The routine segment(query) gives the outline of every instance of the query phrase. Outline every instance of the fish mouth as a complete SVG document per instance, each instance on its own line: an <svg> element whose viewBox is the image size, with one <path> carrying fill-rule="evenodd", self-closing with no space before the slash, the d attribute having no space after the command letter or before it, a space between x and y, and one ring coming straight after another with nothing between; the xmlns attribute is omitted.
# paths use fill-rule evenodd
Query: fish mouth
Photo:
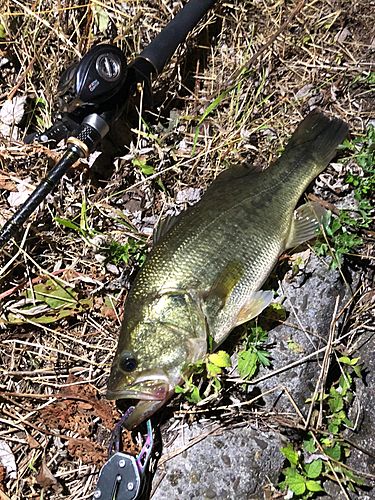
<svg viewBox="0 0 375 500"><path fill-rule="evenodd" d="M123 424L126 429L132 430L139 426L143 422L149 418L161 408L165 404L165 400L160 401L154 400L140 400L134 404L134 408L128 417ZM168 400L171 395L171 392L167 397Z"/></svg>
<svg viewBox="0 0 375 500"><path fill-rule="evenodd" d="M113 400L124 399L136 399L146 401L164 401L167 397L171 390L168 378L160 380L160 378L150 380L150 378L144 379L141 377L123 389L108 389L106 395L107 399Z"/></svg>
<svg viewBox="0 0 375 500"><path fill-rule="evenodd" d="M107 389L106 398L112 400L120 400L118 404L120 407L127 406L127 407L134 406L134 408L129 416L123 424L128 430L132 430L138 426L144 421L149 418L165 404L174 393L174 387L173 378L168 376L166 372L160 370L156 371L148 371L143 373L139 373L132 382L124 384L123 380L120 378L112 382Z"/></svg>
<svg viewBox="0 0 375 500"><path fill-rule="evenodd" d="M145 389L143 384L141 389L135 386L133 389L128 387L124 390L110 391L107 392L107 398L110 399L120 400L119 404L122 406L122 401L126 400L128 407L134 407L129 416L123 424L128 430L132 430L140 425L144 421L149 418L163 406L170 398L174 392L170 385L165 383L155 384L154 381L152 387Z"/></svg>

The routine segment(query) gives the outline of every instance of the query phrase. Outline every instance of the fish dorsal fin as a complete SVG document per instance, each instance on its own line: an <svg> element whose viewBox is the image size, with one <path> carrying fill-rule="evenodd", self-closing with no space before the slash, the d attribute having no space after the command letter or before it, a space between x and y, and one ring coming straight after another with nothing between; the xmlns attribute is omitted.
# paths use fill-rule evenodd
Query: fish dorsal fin
<svg viewBox="0 0 375 500"><path fill-rule="evenodd" d="M258 174L262 171L261 168L256 167L252 165L246 164L242 164L240 165L236 165L230 166L221 172L215 179L212 183L210 187L219 183L225 182L229 182L232 180L244 177L251 175Z"/></svg>
<svg viewBox="0 0 375 500"><path fill-rule="evenodd" d="M309 202L302 205L295 211L293 220L290 226L289 233L285 245L285 249L293 248L315 237L319 229L321 222L326 211L319 203Z"/></svg>
<svg viewBox="0 0 375 500"><path fill-rule="evenodd" d="M176 223L179 219L179 215L169 215L162 219L158 222L158 223L156 228L153 233L153 245L156 245L161 239Z"/></svg>
<svg viewBox="0 0 375 500"><path fill-rule="evenodd" d="M246 300L242 306L237 316L235 326L240 325L256 317L272 302L274 295L272 291L266 291L260 290L252 293Z"/></svg>

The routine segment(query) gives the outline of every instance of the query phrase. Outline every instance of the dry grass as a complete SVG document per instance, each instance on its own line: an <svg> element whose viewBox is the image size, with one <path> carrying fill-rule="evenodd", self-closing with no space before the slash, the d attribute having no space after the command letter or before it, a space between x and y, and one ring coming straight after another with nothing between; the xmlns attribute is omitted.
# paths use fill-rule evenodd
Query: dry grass
<svg viewBox="0 0 375 500"><path fill-rule="evenodd" d="M137 261L113 264L106 248L112 240L125 244L129 238L142 243L148 242L154 224L167 210L178 211L184 205L173 203L178 193L189 187L203 189L226 165L246 161L265 166L273 160L296 124L315 105L349 122L352 134L362 134L374 110L370 81L373 38L369 1L314 0L296 3L266 0L236 1L218 4L178 52L154 86L156 106L148 128L132 123L132 143L114 163L114 173L105 181L98 182L83 163L70 173L26 225L22 236L3 250L0 259L0 373L0 439L9 442L17 462L18 477L4 482L6 494L12 499L41 498L43 485L43 498L88 498L105 452L105 442L117 416L113 406L101 399L115 347L126 290L134 277ZM30 187L36 186L60 152L21 144L28 125L49 127L56 111L56 89L61 70L97 42L115 42L131 60L159 31L184 2L129 0L125 3L92 1L88 3L4 0L0 15L7 36L0 43L0 58L6 58L0 77L1 103L15 96L27 96L27 112L20 126L20 141L0 138L0 225L10 216L14 209L7 202L22 180ZM61 317L39 293L59 293ZM82 231L71 231L54 220L55 215L76 222ZM155 175L145 176L132 160L143 160L154 169ZM98 30L98 14L110 16L106 33ZM221 95L216 107L203 119L207 106ZM52 479L41 472L43 463L54 473ZM334 203L331 191L324 189L319 194ZM35 98L43 98L44 105L35 110ZM296 5L300 9L285 23ZM26 316L25 299L32 309ZM48 317L48 323L40 324L40 317ZM283 27L276 40L271 39Z"/></svg>

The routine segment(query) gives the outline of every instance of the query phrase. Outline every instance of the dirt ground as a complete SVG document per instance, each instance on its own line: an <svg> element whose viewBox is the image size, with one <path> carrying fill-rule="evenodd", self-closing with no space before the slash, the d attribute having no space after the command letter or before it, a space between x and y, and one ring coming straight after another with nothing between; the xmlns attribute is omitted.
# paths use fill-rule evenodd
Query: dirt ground
<svg viewBox="0 0 375 500"><path fill-rule="evenodd" d="M0 254L0 442L10 457L9 471L0 468L0 497L6 499L46 498L83 499L91 496L100 466L106 461L108 437L121 413L103 396L117 340L126 293L151 244L153 227L166 213L176 213L197 200L213 179L226 167L243 162L266 168L278 155L296 125L314 106L349 123L351 138L365 136L370 123L374 124L374 9L371 0L235 1L218 3L183 43L153 86L153 106L142 122L137 115L138 102L134 102L104 143L102 156L78 163ZM64 143L51 150L40 144L23 144L24 135L50 127L58 113L57 85L62 71L99 42L115 43L131 62L186 2L168 0L113 2L32 1L4 0L0 9L0 108L10 105L12 111L0 113L0 227L5 223L64 151ZM351 187L343 184L347 171L335 163L318 179L315 192L333 206L350 193ZM374 234L368 231L365 244L355 257L365 277L371 272L370 252ZM126 435L127 451L134 452L137 446ZM180 402L175 398L170 407L178 410Z"/></svg>

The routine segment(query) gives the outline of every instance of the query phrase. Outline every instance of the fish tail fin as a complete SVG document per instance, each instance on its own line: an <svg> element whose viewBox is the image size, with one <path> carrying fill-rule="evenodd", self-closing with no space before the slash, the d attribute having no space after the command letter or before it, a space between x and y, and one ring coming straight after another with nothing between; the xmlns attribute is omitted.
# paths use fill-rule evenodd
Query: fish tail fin
<svg viewBox="0 0 375 500"><path fill-rule="evenodd" d="M303 157L312 157L314 163L319 174L325 168L335 155L337 147L339 146L348 134L348 127L346 123L337 118L330 118L315 108L305 118L299 125L286 146L284 154L287 156L294 151L303 150Z"/></svg>

